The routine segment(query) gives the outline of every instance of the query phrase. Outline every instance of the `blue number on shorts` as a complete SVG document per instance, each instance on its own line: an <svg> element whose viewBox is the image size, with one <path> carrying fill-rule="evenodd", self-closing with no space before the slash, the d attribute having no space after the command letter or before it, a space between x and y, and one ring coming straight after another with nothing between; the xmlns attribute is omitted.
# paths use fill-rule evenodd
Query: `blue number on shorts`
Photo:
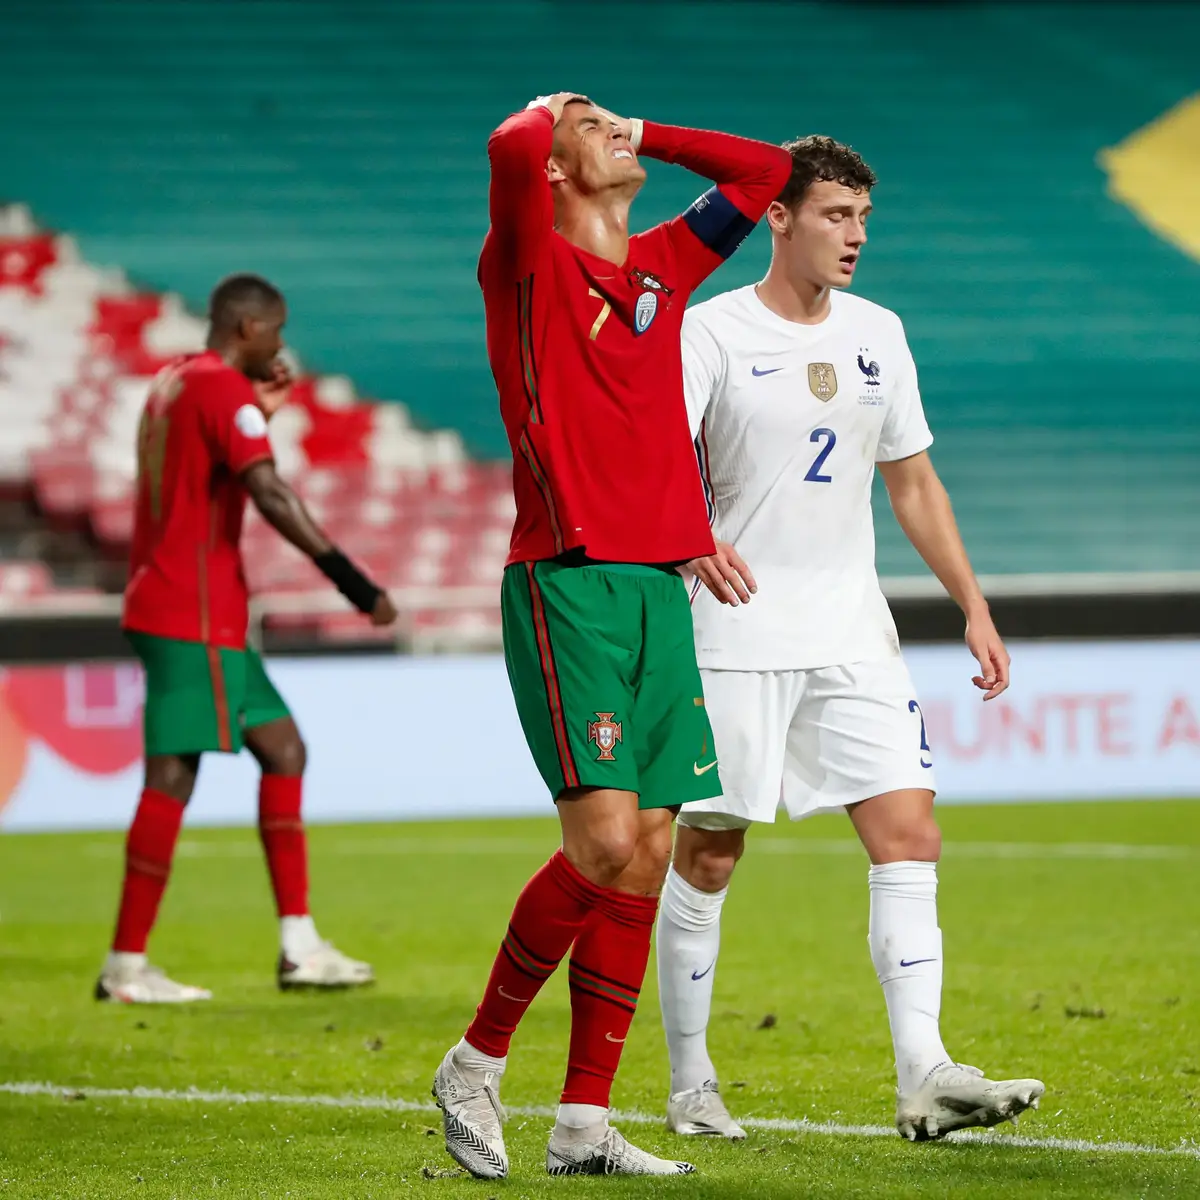
<svg viewBox="0 0 1200 1200"><path fill-rule="evenodd" d="M821 469L836 443L836 435L833 430L826 428L817 428L810 434L810 441L816 443L826 439L826 443L815 458L804 478L807 481L822 483L832 482L832 476L821 473Z"/></svg>
<svg viewBox="0 0 1200 1200"><path fill-rule="evenodd" d="M930 769L933 765L931 761L926 761L924 756L931 753L931 749L928 743L924 716L919 704L916 700L911 700L908 706L909 712L916 712L920 717L920 747L921 751L920 764L923 768Z"/></svg>

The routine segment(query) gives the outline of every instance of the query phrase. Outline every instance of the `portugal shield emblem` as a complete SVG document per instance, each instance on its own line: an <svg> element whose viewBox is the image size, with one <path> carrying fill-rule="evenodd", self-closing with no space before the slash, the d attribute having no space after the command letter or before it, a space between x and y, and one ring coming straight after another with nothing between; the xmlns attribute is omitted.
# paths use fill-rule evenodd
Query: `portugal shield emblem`
<svg viewBox="0 0 1200 1200"><path fill-rule="evenodd" d="M588 741L596 744L599 750L596 761L616 761L613 751L616 744L622 741L622 724L613 722L613 713L596 712L597 721L588 722Z"/></svg>
<svg viewBox="0 0 1200 1200"><path fill-rule="evenodd" d="M811 393L820 401L827 402L833 398L837 390L837 382L833 363L809 363L808 368L808 379Z"/></svg>

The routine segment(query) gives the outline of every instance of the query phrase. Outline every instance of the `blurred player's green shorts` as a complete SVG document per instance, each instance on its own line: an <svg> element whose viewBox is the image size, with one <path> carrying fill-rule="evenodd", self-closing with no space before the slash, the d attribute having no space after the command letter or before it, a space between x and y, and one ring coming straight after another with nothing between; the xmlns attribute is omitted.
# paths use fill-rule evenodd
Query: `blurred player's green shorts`
<svg viewBox="0 0 1200 1200"><path fill-rule="evenodd" d="M260 654L252 649L237 650L208 646L201 643L130 632L126 633L146 671L146 699L144 711L145 755L182 755L212 751L236 753L243 749L243 731L290 716L289 709L267 676Z"/></svg>
<svg viewBox="0 0 1200 1200"><path fill-rule="evenodd" d="M671 806L721 795L714 744L695 656L690 606L686 586L677 571L630 564L570 565L548 561L510 565L502 585L502 614L506 663L523 731L543 779L555 799L567 787L619 788L637 793L641 809Z"/></svg>

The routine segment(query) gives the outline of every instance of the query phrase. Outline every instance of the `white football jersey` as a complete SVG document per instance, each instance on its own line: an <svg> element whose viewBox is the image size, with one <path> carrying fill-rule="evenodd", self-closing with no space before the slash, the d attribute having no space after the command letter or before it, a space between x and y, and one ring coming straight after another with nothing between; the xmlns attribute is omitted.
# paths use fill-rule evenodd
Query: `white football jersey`
<svg viewBox="0 0 1200 1200"><path fill-rule="evenodd" d="M748 605L725 606L698 584L692 609L700 668L753 671L802 670L889 657L900 653L895 627L876 575L871 490L876 462L898 460L925 450L932 442L919 395L916 370L899 317L883 307L844 291L832 291L830 315L817 326L790 322L769 311L751 286L728 292L688 310L682 327L685 395L716 538L733 544L752 570L759 588Z"/></svg>

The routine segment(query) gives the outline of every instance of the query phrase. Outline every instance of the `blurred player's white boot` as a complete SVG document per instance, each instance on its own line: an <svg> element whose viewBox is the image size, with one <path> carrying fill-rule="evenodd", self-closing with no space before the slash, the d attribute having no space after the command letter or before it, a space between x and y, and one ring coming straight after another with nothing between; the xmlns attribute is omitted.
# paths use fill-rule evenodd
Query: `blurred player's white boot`
<svg viewBox="0 0 1200 1200"><path fill-rule="evenodd" d="M285 954L281 953L278 965L278 985L281 990L304 988L317 988L336 989L363 986L374 982L373 970L370 964L349 958L329 943L321 942L318 946L298 961L293 961Z"/></svg>
<svg viewBox="0 0 1200 1200"><path fill-rule="evenodd" d="M746 1132L730 1115L719 1093L718 1086L715 1081L708 1081L698 1088L676 1093L669 1097L667 1107L667 1125L672 1132L685 1136L717 1136L732 1140L742 1140L746 1138Z"/></svg>
<svg viewBox="0 0 1200 1200"><path fill-rule="evenodd" d="M210 1000L212 995L209 990L179 983L169 978L159 969L149 964L144 954L110 952L96 984L94 995L97 1000L136 1004L178 1004Z"/></svg>
<svg viewBox="0 0 1200 1200"><path fill-rule="evenodd" d="M502 1061L486 1057L461 1040L445 1056L436 1072L432 1091L438 1107L442 1110L446 1151L450 1156L476 1178L497 1179L507 1177L509 1164L503 1138L504 1111L499 1101L498 1090L503 1071Z"/></svg>
<svg viewBox="0 0 1200 1200"><path fill-rule="evenodd" d="M281 990L301 988L325 988L334 989L361 986L375 982L373 971L369 964L349 958L319 936L311 915L282 917L281 922L281 952L277 969L278 983Z"/></svg>
<svg viewBox="0 0 1200 1200"><path fill-rule="evenodd" d="M564 1125L561 1120L556 1123L547 1148L546 1169L551 1176L575 1175L610 1175L673 1176L693 1173L696 1169L692 1164L659 1158L633 1146L614 1128L609 1125L606 1116L599 1124L580 1129Z"/></svg>
<svg viewBox="0 0 1200 1200"><path fill-rule="evenodd" d="M988 1080L978 1068L961 1064L947 1063L934 1069L914 1093L898 1098L896 1122L899 1132L910 1141L932 1140L958 1129L994 1125L1013 1118L1029 1108L1037 1108L1045 1089L1041 1081L1034 1079L996 1081Z"/></svg>

